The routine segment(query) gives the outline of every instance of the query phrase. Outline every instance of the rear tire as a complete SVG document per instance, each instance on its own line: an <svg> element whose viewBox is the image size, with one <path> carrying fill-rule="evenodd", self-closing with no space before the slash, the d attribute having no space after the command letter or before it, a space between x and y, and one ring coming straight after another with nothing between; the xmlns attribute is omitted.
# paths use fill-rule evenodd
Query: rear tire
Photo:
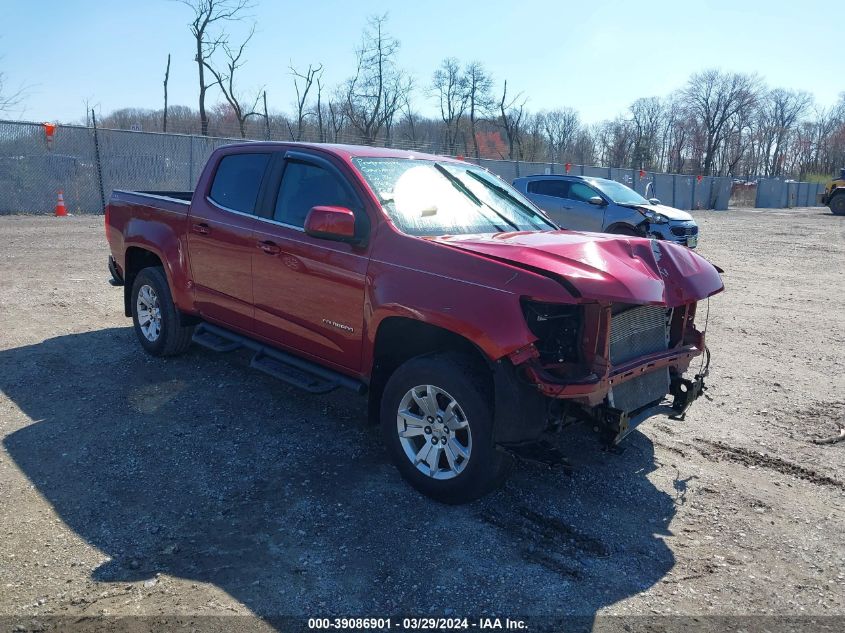
<svg viewBox="0 0 845 633"><path fill-rule="evenodd" d="M835 215L845 215L845 193L840 193L833 196L829 202L828 205L831 211Z"/></svg>
<svg viewBox="0 0 845 633"><path fill-rule="evenodd" d="M132 288L130 305L135 332L144 350L154 356L174 356L185 352L191 343L194 326L182 326L179 312L174 303L164 271L159 266L142 269L135 277Z"/></svg>
<svg viewBox="0 0 845 633"><path fill-rule="evenodd" d="M388 451L401 475L418 491L440 502L451 504L465 503L485 495L505 480L511 461L509 455L497 450L493 441L493 420L490 389L480 367L469 356L448 352L416 357L404 363L390 377L383 392L380 415L382 433Z"/></svg>

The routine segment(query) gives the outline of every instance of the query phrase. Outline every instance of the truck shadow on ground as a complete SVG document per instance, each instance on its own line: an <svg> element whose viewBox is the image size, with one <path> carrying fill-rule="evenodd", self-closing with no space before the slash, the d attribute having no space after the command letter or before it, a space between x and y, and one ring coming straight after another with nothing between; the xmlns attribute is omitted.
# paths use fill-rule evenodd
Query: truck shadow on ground
<svg viewBox="0 0 845 633"><path fill-rule="evenodd" d="M579 429L569 433L576 470L572 475L519 465L505 488L478 502L460 507L442 506L419 496L403 483L385 456L377 429L365 425L365 401L342 392L315 398L250 370L238 355L220 357L194 348L183 357L162 361L141 354L130 327L55 337L40 344L0 351L0 387L32 422L3 438L5 449L69 528L110 558L92 573L94 581L127 583L163 575L153 593L177 577L216 585L260 616L391 615L426 616L495 614L503 616L587 616L650 587L671 569L675 560L664 540L676 506L672 496L656 488L647 476L657 468L651 443L644 435L633 433L622 456L606 454ZM193 607L178 591L150 596L154 614Z"/></svg>

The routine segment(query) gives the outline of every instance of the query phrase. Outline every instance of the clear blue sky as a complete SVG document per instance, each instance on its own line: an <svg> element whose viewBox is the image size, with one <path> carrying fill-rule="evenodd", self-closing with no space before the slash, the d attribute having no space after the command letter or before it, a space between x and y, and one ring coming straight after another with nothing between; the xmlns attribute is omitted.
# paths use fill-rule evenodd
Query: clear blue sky
<svg viewBox="0 0 845 633"><path fill-rule="evenodd" d="M626 1L427 1L255 0L258 31L249 50L241 84L248 88L266 87L270 110L290 110L294 97L287 64L323 63L328 86L340 81L352 72L353 52L368 15L390 11L389 29L402 43L399 62L425 87L435 66L446 56L481 60L496 77L498 91L504 78L514 90L526 93L531 110L568 106L576 108L587 123L613 117L640 96L664 95L683 84L691 72L713 66L729 70L760 73L769 85L811 91L819 105L830 106L845 88L841 2L810 0L789 3L776 0ZM86 98L104 113L123 107L161 108L162 80L167 53L172 53L170 103L196 106L196 71L187 24L191 10L169 0L0 0L0 67L10 86L29 85L28 96L19 113L22 119L71 122L83 119ZM420 92L416 101L423 111L434 114L434 104ZM209 102L220 100L215 92Z"/></svg>

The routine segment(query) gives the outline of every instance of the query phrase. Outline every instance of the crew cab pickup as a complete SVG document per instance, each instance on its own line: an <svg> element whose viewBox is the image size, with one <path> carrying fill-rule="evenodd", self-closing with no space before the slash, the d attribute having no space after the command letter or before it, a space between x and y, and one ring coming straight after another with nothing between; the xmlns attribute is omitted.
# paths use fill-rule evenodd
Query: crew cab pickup
<svg viewBox="0 0 845 633"><path fill-rule="evenodd" d="M445 502L460 503L483 495L504 479L512 453L550 445L547 437L571 421L586 421L614 444L646 417L669 412L679 417L702 391L709 361L703 329L695 324L698 304L724 288L717 268L681 245L652 239L561 230L538 208L503 180L472 164L437 156L371 147L267 142L230 145L214 151L193 192L113 192L105 214L113 285L124 286L125 315L132 317L139 342L150 355L165 356L183 353L193 342L220 352L243 348L254 350L253 367L317 394L342 386L368 397L371 420L380 424L386 447L401 474L419 491ZM685 375L695 357L696 373Z"/></svg>

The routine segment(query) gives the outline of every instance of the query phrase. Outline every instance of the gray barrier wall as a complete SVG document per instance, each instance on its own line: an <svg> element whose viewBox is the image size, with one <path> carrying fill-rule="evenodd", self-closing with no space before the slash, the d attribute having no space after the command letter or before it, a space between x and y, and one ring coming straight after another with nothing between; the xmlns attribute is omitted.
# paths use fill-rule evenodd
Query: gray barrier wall
<svg viewBox="0 0 845 633"><path fill-rule="evenodd" d="M757 184L755 207L760 208L780 208L797 207L818 206L816 199L817 194L824 191L824 185L817 183L799 182L780 179L758 179Z"/></svg>
<svg viewBox="0 0 845 633"><path fill-rule="evenodd" d="M207 159L215 147L240 140L186 135L95 129L79 126L58 126L49 144L42 124L0 120L0 214L19 213L53 213L58 191L62 191L68 210L73 213L100 213L112 189L192 190ZM663 204L682 209L728 209L732 179L725 177L702 177L648 172L641 176L639 170L578 165L570 165L569 174L613 179L632 187L643 195L660 199ZM757 207L813 206L820 185L761 178L757 190ZM481 159L478 163L509 182L520 176L567 173L565 164Z"/></svg>

